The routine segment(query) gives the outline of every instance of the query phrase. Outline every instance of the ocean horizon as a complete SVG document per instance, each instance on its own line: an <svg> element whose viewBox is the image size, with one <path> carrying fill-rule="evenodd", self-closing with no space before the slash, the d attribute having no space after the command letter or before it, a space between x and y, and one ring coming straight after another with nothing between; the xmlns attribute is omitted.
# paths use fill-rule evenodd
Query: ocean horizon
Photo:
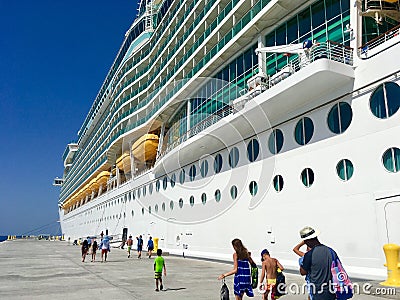
<svg viewBox="0 0 400 300"><path fill-rule="evenodd" d="M8 236L0 236L0 242L2 242L8 239Z"/></svg>

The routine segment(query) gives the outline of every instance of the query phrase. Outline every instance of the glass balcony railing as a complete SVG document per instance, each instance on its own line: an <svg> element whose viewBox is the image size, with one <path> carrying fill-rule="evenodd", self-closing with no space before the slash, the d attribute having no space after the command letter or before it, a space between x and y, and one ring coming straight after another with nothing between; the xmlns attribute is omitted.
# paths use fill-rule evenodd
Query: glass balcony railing
<svg viewBox="0 0 400 300"><path fill-rule="evenodd" d="M258 90L254 90L252 91L245 89L240 93L244 96L240 96L242 108L244 104L287 78L291 75L299 71L313 62L323 58L352 66L353 64L353 49L344 45L330 41L329 41L315 45L309 53L304 56L298 55L289 61L288 64L274 74L267 77L265 83L262 84ZM156 158L159 160L176 147L192 137L203 131L227 116L228 116L238 111L233 105L228 105L223 108L218 110L200 122L193 126L189 130L178 135L176 131L173 132L175 138L172 138L167 134L163 140L167 141L164 151ZM226 90L230 89L238 79L237 78L212 95L209 100L216 98ZM255 72L250 73L254 75L257 73Z"/></svg>

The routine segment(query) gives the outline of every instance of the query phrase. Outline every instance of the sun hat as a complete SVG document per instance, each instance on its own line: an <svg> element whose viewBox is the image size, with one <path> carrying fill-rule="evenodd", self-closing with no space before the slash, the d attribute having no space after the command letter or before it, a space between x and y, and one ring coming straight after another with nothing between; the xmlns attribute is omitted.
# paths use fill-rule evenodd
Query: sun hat
<svg viewBox="0 0 400 300"><path fill-rule="evenodd" d="M315 238L320 235L320 231L309 226L307 226L300 230L300 236L302 240L307 240Z"/></svg>

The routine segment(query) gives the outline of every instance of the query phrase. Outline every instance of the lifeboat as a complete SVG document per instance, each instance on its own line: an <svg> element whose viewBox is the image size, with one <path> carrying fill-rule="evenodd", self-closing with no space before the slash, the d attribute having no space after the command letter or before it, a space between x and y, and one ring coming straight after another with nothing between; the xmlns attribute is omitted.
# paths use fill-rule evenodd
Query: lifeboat
<svg viewBox="0 0 400 300"><path fill-rule="evenodd" d="M385 2L394 3L398 2L398 0L384 0Z"/></svg>
<svg viewBox="0 0 400 300"><path fill-rule="evenodd" d="M110 172L106 171L103 171L99 173L96 178L96 181L98 185L102 185L104 186L107 182L110 176Z"/></svg>
<svg viewBox="0 0 400 300"><path fill-rule="evenodd" d="M99 187L99 184L97 183L96 178L94 178L89 182L89 186L92 191L97 191Z"/></svg>
<svg viewBox="0 0 400 300"><path fill-rule="evenodd" d="M131 165L130 157L129 153L125 152L117 159L116 164L119 170L123 170L125 173L130 171Z"/></svg>
<svg viewBox="0 0 400 300"><path fill-rule="evenodd" d="M141 137L133 144L131 149L132 149L133 156L139 161L145 161L154 160L156 157L159 140L158 136L154 134L145 134L145 135Z"/></svg>

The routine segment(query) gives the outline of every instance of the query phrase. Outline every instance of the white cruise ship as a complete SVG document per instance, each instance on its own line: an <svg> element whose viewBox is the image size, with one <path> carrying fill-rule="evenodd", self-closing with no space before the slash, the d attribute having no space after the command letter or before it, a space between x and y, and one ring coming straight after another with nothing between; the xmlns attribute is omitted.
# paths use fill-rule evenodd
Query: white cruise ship
<svg viewBox="0 0 400 300"><path fill-rule="evenodd" d="M142 0L136 19L126 33L121 47L79 131L76 141L68 144L63 159L65 168L63 178L56 181L62 186L59 199L59 215L64 236L73 240L102 232L121 238L122 234L143 235L145 242L150 235L159 238L159 246L172 254L231 261L233 251L230 241L238 236L253 254L266 248L289 269L298 269L298 259L291 249L300 241L299 230L308 224L321 230L320 240L337 251L350 275L359 278L380 279L386 277L385 258L382 247L386 243L400 243L400 111L400 22L399 1L339 0Z"/></svg>

